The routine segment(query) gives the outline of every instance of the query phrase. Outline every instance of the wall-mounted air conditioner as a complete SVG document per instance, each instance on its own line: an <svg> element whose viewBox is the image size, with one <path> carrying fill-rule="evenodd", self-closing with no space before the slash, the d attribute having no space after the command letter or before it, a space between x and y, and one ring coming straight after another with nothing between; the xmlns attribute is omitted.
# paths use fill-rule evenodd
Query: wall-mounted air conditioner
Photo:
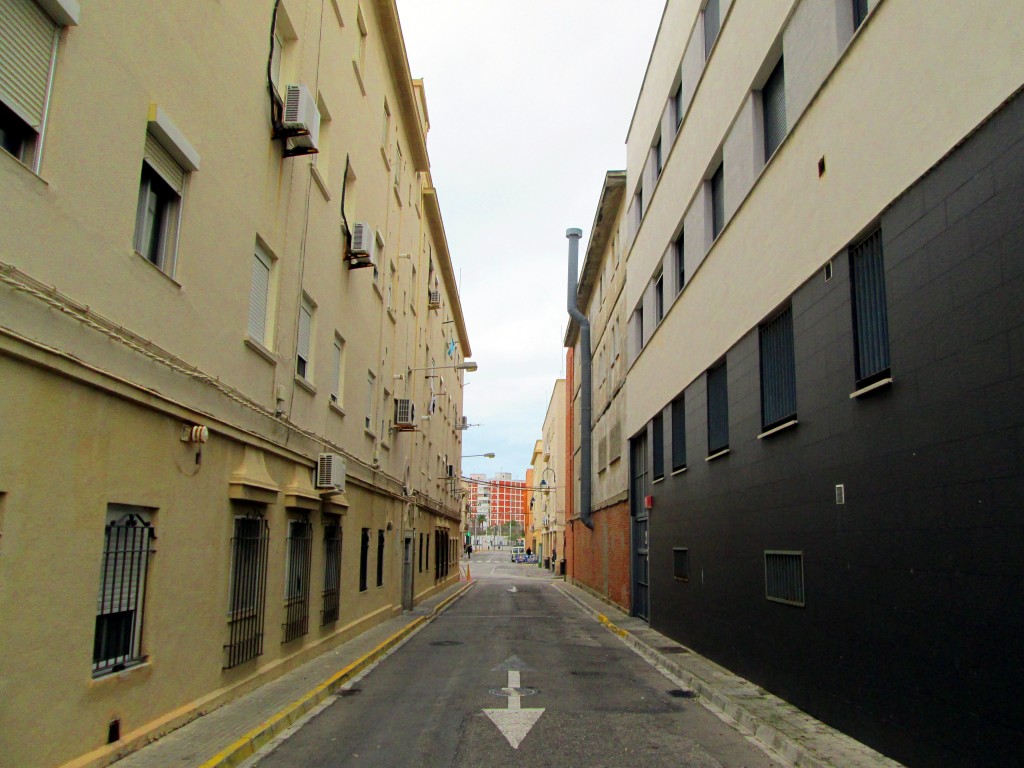
<svg viewBox="0 0 1024 768"><path fill-rule="evenodd" d="M315 101L308 88L301 84L288 84L285 88L285 100L282 127L288 132L299 132L289 136L292 145L313 148L317 148L320 123L320 116Z"/></svg>
<svg viewBox="0 0 1024 768"><path fill-rule="evenodd" d="M415 405L410 399L396 398L394 402L395 404L395 416L394 421L396 428L405 429L415 428Z"/></svg>
<svg viewBox="0 0 1024 768"><path fill-rule="evenodd" d="M429 291L428 300L428 308L433 309L439 308L441 303L440 296L440 291Z"/></svg>
<svg viewBox="0 0 1024 768"><path fill-rule="evenodd" d="M352 239L350 250L352 254L368 256L372 257L374 253L375 239L374 233L372 227L367 223L358 222L353 225Z"/></svg>
<svg viewBox="0 0 1024 768"><path fill-rule="evenodd" d="M316 488L321 489L333 489L344 493L347 468L346 460L340 455L333 453L320 453L318 456L316 478Z"/></svg>
<svg viewBox="0 0 1024 768"><path fill-rule="evenodd" d="M458 430L465 430L469 428L468 416L463 416L460 421L458 425Z"/></svg>

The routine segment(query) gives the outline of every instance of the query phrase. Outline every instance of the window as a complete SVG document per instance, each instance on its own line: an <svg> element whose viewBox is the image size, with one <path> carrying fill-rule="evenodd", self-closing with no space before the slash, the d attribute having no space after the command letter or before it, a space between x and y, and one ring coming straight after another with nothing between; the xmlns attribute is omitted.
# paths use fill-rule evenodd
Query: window
<svg viewBox="0 0 1024 768"><path fill-rule="evenodd" d="M676 471L686 468L686 439L685 416L685 394L681 395L671 402L672 458L672 470Z"/></svg>
<svg viewBox="0 0 1024 768"><path fill-rule="evenodd" d="M787 130L784 63L781 57L762 89L764 132L765 162L769 160L785 137Z"/></svg>
<svg viewBox="0 0 1024 768"><path fill-rule="evenodd" d="M707 371L707 384L708 445L708 456L716 454L728 448L729 440L727 381L727 367L724 361L718 366Z"/></svg>
<svg viewBox="0 0 1024 768"><path fill-rule="evenodd" d="M247 516L235 518L232 543L231 586L228 617L230 630L229 642L225 647L227 654L225 668L231 668L261 655L263 651L266 580L269 543L269 525L262 515L254 511Z"/></svg>
<svg viewBox="0 0 1024 768"><path fill-rule="evenodd" d="M673 548L673 575L676 580L685 581L689 581L689 564L688 549L684 548Z"/></svg>
<svg viewBox="0 0 1024 768"><path fill-rule="evenodd" d="M862 242L850 249L850 262L856 380L858 387L863 387L890 376L890 362L884 266L881 232L877 230Z"/></svg>
<svg viewBox="0 0 1024 768"><path fill-rule="evenodd" d="M155 537L149 513L137 508L110 504L108 508L104 536L104 548L100 576L94 640L92 671L94 677L121 670L146 660L141 650L148 563Z"/></svg>
<svg viewBox="0 0 1024 768"><path fill-rule="evenodd" d="M711 180L710 185L712 208L712 242L716 239L724 228L725 218L724 183L724 163L720 163Z"/></svg>
<svg viewBox="0 0 1024 768"><path fill-rule="evenodd" d="M680 293L685 285L685 257L684 232L681 231L673 243L676 277L676 294Z"/></svg>
<svg viewBox="0 0 1024 768"><path fill-rule="evenodd" d="M309 598L310 594L309 585L312 543L312 527L308 520L290 520L287 547L285 602L285 617L283 642L288 642L308 633Z"/></svg>
<svg viewBox="0 0 1024 768"><path fill-rule="evenodd" d="M796 417L796 383L792 308L788 307L783 312L759 328L761 396L762 430L768 430Z"/></svg>
<svg viewBox="0 0 1024 768"><path fill-rule="evenodd" d="M308 380L311 376L310 364L313 306L307 297L303 296L300 306L298 322L298 333L296 357L296 375Z"/></svg>
<svg viewBox="0 0 1024 768"><path fill-rule="evenodd" d="M281 75L284 44L284 40L280 31L275 29L273 35L273 39L271 57L271 83L276 91L280 94L281 88Z"/></svg>
<svg viewBox="0 0 1024 768"><path fill-rule="evenodd" d="M78 6L58 0L47 4L48 10L44 10L35 0L6 0L3 4L3 21L0 25L0 146L34 171L38 169L40 142L49 98L58 40L61 26L77 24Z"/></svg>
<svg viewBox="0 0 1024 768"><path fill-rule="evenodd" d="M720 30L720 13L719 0L708 0L703 12L703 18L705 49L705 60L709 57Z"/></svg>
<svg viewBox="0 0 1024 768"><path fill-rule="evenodd" d="M340 611L340 600L342 533L339 517L335 515L325 515L323 528L324 536L324 576L322 600L321 626L325 626L335 622L339 619Z"/></svg>
<svg viewBox="0 0 1024 768"><path fill-rule="evenodd" d="M397 189L401 184L402 161L403 157L400 145L396 142L394 162L394 185Z"/></svg>
<svg viewBox="0 0 1024 768"><path fill-rule="evenodd" d="M664 317L664 278L663 273L659 273L655 280L654 285L655 317L655 324L660 323Z"/></svg>
<svg viewBox="0 0 1024 768"><path fill-rule="evenodd" d="M267 327L267 323L272 262L269 256L257 245L254 251L252 265L249 312L247 333L250 339L264 346L269 346Z"/></svg>
<svg viewBox="0 0 1024 768"><path fill-rule="evenodd" d="M634 324L635 330L636 348L638 352L642 349L644 342L643 306L637 308L634 314Z"/></svg>
<svg viewBox="0 0 1024 768"><path fill-rule="evenodd" d="M673 111L675 126L678 128L682 121L683 117L683 91L682 82L680 82L673 93L672 98Z"/></svg>
<svg viewBox="0 0 1024 768"><path fill-rule="evenodd" d="M365 429L370 430L373 424L373 410L375 387L375 376L372 372L368 372L367 381L368 389L365 422Z"/></svg>
<svg viewBox="0 0 1024 768"><path fill-rule="evenodd" d="M858 29L867 17L869 9L868 6L868 0L853 0L852 4L853 10L853 20L854 30Z"/></svg>
<svg viewBox="0 0 1024 768"><path fill-rule="evenodd" d="M663 416L660 412L652 421L653 459L653 474L655 481L664 477L664 439Z"/></svg>
<svg viewBox="0 0 1024 768"><path fill-rule="evenodd" d="M361 528L360 558L359 585L359 591L363 592L367 590L367 579L368 557L370 534L368 528Z"/></svg>
<svg viewBox="0 0 1024 768"><path fill-rule="evenodd" d="M385 98L383 110L382 128L381 145L385 160L388 160L388 149L390 146L391 120L391 113L389 105Z"/></svg>
<svg viewBox="0 0 1024 768"><path fill-rule="evenodd" d="M638 230L643 218L643 196L642 183L638 188L634 198L634 207L635 211L634 216L635 230Z"/></svg>
<svg viewBox="0 0 1024 768"><path fill-rule="evenodd" d="M376 586L381 587L384 582L384 561L385 539L385 532L382 530L378 530L377 545L376 578Z"/></svg>
<svg viewBox="0 0 1024 768"><path fill-rule="evenodd" d="M422 572L423 570L424 534L420 532L419 536L418 559L418 572Z"/></svg>
<svg viewBox="0 0 1024 768"><path fill-rule="evenodd" d="M134 246L136 251L158 268L169 274L173 273L173 264L176 247L179 212L186 174L182 167L151 133L147 133L137 209Z"/></svg>
<svg viewBox="0 0 1024 768"><path fill-rule="evenodd" d="M368 31L361 7L357 5L357 14L356 18L359 34L357 68L357 75L365 66L366 51L367 47ZM360 85L365 96L365 88L362 87L362 80L360 75Z"/></svg>
<svg viewBox="0 0 1024 768"><path fill-rule="evenodd" d="M795 606L805 606L804 583L804 577L802 563L802 552L774 551L768 550L764 552L765 562L765 573L766 599Z"/></svg>
<svg viewBox="0 0 1024 768"><path fill-rule="evenodd" d="M662 172L663 168L662 141L660 136L653 148L655 174L655 178L659 178Z"/></svg>
<svg viewBox="0 0 1024 768"><path fill-rule="evenodd" d="M345 341L338 336L335 336L333 347L333 358L332 363L333 379L330 400L334 405L343 406L343 395L345 357Z"/></svg>

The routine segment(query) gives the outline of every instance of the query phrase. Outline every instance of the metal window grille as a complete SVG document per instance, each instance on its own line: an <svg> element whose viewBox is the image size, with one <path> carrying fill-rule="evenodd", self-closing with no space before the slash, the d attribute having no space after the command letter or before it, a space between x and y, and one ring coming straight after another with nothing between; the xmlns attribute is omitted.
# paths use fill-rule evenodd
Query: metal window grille
<svg viewBox="0 0 1024 768"><path fill-rule="evenodd" d="M704 26L705 50L705 58L707 59L716 40L720 29L720 15L719 0L708 0L704 10L703 18Z"/></svg>
<svg viewBox="0 0 1024 768"><path fill-rule="evenodd" d="M367 591L367 578L368 560L369 542L370 536L368 528L362 528L361 532L360 558L359 591Z"/></svg>
<svg viewBox="0 0 1024 768"><path fill-rule="evenodd" d="M675 579L685 581L689 581L689 554L687 548L673 548L673 574Z"/></svg>
<svg viewBox="0 0 1024 768"><path fill-rule="evenodd" d="M105 529L103 561L99 586L99 595L95 627L92 670L93 676L122 670L128 666L142 662L145 658L141 651L145 595L149 557L154 551L152 547L155 536L151 523L137 513L128 513L106 523Z"/></svg>
<svg viewBox="0 0 1024 768"><path fill-rule="evenodd" d="M711 180L712 212L712 232L713 240L717 238L723 229L725 221L724 188L724 162L718 166Z"/></svg>
<svg viewBox="0 0 1024 768"><path fill-rule="evenodd" d="M232 542L232 567L229 621L229 642L225 647L227 654L225 668L230 669L263 653L267 563L269 548L269 523L260 515L254 513L251 517L236 517Z"/></svg>
<svg viewBox="0 0 1024 768"><path fill-rule="evenodd" d="M310 592L309 585L311 562L312 538L312 526L308 520L290 520L289 525L289 535L286 544L288 554L284 611L285 619L283 626L283 642L288 642L308 633Z"/></svg>
<svg viewBox="0 0 1024 768"><path fill-rule="evenodd" d="M727 448L729 444L728 404L727 377L727 367L725 361L717 367L707 371L707 378L708 454L711 455Z"/></svg>
<svg viewBox="0 0 1024 768"><path fill-rule="evenodd" d="M785 137L787 130L784 63L781 57L765 84L762 91L764 130L765 158L766 163L774 153Z"/></svg>
<svg viewBox="0 0 1024 768"><path fill-rule="evenodd" d="M805 606L804 579L802 557L802 552L766 550L764 554L765 558L765 573L766 595L767 600L798 606Z"/></svg>
<svg viewBox="0 0 1024 768"><path fill-rule="evenodd" d="M679 470L686 467L686 439L685 416L685 399L682 395L671 403L672 455L672 465L673 471Z"/></svg>
<svg viewBox="0 0 1024 768"><path fill-rule="evenodd" d="M854 30L858 29L868 15L868 0L853 0L853 14Z"/></svg>
<svg viewBox="0 0 1024 768"><path fill-rule="evenodd" d="M788 308L759 328L762 428L766 430L796 417L796 387L792 308Z"/></svg>
<svg viewBox="0 0 1024 768"><path fill-rule="evenodd" d="M654 479L658 479L664 477L664 440L663 415L659 413L652 421L653 459L653 467L652 467Z"/></svg>
<svg viewBox="0 0 1024 768"><path fill-rule="evenodd" d="M864 386L890 375L890 359L884 266L880 228L850 250L850 260L855 362L857 385Z"/></svg>
<svg viewBox="0 0 1024 768"><path fill-rule="evenodd" d="M341 526L335 519L325 525L324 530L324 581L322 598L321 627L338 621L340 613L340 594L342 537Z"/></svg>
<svg viewBox="0 0 1024 768"><path fill-rule="evenodd" d="M634 507L633 512L635 516L643 514L643 499L647 492L647 437L646 432L641 432L631 443L632 455L631 459L633 476L631 493Z"/></svg>
<svg viewBox="0 0 1024 768"><path fill-rule="evenodd" d="M383 530L378 530L377 545L376 580L376 586L382 586L384 582L384 560L385 538L385 534Z"/></svg>

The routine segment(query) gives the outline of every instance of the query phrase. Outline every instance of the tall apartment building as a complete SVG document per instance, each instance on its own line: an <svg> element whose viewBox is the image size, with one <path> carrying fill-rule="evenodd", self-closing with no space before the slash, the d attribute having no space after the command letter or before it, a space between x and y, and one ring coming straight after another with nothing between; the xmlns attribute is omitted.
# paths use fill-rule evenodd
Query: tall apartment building
<svg viewBox="0 0 1024 768"><path fill-rule="evenodd" d="M426 148L428 116L422 83L411 78L394 0L222 0L216 3L47 0L0 0L0 233L0 419L9 438L0 447L0 740L5 765L98 766L349 639L457 580L459 506L449 477L459 475L463 376L470 347Z"/></svg>
<svg viewBox="0 0 1024 768"><path fill-rule="evenodd" d="M625 215L626 171L611 171L606 174L590 234L577 291L577 306L590 323L591 345L592 413L590 426L581 422L581 373L582 355L579 323L571 319L564 342L568 348L567 383L573 407L566 409L571 425L569 462L573 481L567 506L566 551L566 577L629 611L630 603L630 513L628 501L628 467L624 439L626 364L624 335L628 320L624 298L626 267L620 241L620 228ZM583 428L591 430L591 507L593 531L580 522L581 474L580 452Z"/></svg>
<svg viewBox="0 0 1024 768"><path fill-rule="evenodd" d="M485 474L473 474L469 476L468 491L468 507L470 511L470 520L484 516L484 526L507 526L511 520L521 525L524 523L523 502L525 491L525 483L521 480L514 480L511 473L499 472L488 478Z"/></svg>
<svg viewBox="0 0 1024 768"><path fill-rule="evenodd" d="M1024 752L1016 685L1024 674L1020 586L1024 577L1024 209L1024 44L1019 3L888 0L668 0L631 125L627 142L626 302L630 315L626 432L630 439L633 518L633 610L661 631L892 757L915 767L1015 764Z"/></svg>

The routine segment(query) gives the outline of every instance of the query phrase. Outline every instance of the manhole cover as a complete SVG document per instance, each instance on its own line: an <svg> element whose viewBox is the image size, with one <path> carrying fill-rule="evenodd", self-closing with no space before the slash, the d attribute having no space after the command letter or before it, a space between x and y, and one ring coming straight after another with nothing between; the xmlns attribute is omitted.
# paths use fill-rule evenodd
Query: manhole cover
<svg viewBox="0 0 1024 768"><path fill-rule="evenodd" d="M675 689L668 691L669 695L675 698L683 698L688 699L695 698L696 696L695 692L681 689Z"/></svg>
<svg viewBox="0 0 1024 768"><path fill-rule="evenodd" d="M683 654L688 652L687 649L679 646L667 646L665 647L659 647L657 650L662 653L671 654Z"/></svg>
<svg viewBox="0 0 1024 768"><path fill-rule="evenodd" d="M440 647L449 647L461 645L462 641L446 640L444 641L437 641L429 643L431 646Z"/></svg>
<svg viewBox="0 0 1024 768"><path fill-rule="evenodd" d="M490 689L489 692L492 695L502 697L508 697L514 694L518 696L528 696L537 694L537 689L525 688L502 688L500 689Z"/></svg>

